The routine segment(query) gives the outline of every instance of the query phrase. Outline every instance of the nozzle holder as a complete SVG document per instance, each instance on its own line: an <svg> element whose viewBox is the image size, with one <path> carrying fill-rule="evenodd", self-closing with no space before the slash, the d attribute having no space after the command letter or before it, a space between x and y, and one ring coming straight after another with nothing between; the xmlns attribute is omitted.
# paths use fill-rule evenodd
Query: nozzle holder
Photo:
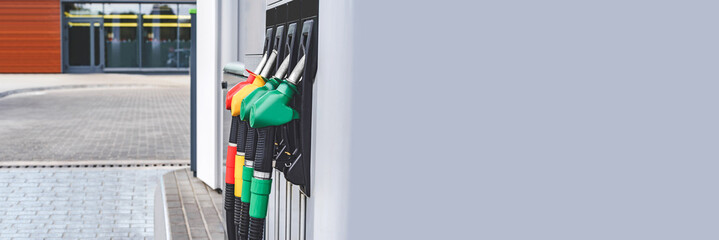
<svg viewBox="0 0 719 240"><path fill-rule="evenodd" d="M310 169L311 149L313 84L317 66L316 23L316 19L308 19L301 22L301 31L296 35L289 36L291 32L297 25L290 24L286 41L292 46L287 48L292 56L291 69L295 69L299 63L294 59L300 59L304 55L304 70L301 74L302 80L293 84L284 82L277 87L278 91L272 91L271 96L263 96L268 103L271 98L278 101L289 94L295 94L288 102L279 106L277 111L282 111L283 120L274 120L278 122L286 121L292 108L292 119L287 123L277 128L280 138L275 157L276 164L275 168L281 171L287 180L298 186L303 193L309 197L311 192ZM260 111L261 106L256 111ZM263 113L258 113L259 117ZM298 117L293 115L298 113ZM253 107L259 104L255 103Z"/></svg>
<svg viewBox="0 0 719 240"><path fill-rule="evenodd" d="M273 49L273 37L272 39L273 33L273 29L272 27L268 27L266 30L264 43L263 48L263 53L269 56L270 51Z"/></svg>
<svg viewBox="0 0 719 240"><path fill-rule="evenodd" d="M277 131L279 136L277 142L277 149L274 158L276 162L275 168L283 172L285 171L286 167L294 161L291 161L299 152L298 143L297 122L294 121L289 124L283 125ZM294 69L298 60L298 56L297 46L299 45L298 30L298 22L292 22L287 25L287 35L286 35L283 49L285 54L288 54L290 61L289 69ZM291 100L292 106L296 106L296 97Z"/></svg>
<svg viewBox="0 0 719 240"><path fill-rule="evenodd" d="M275 65L274 69L279 69L283 59L284 59L287 54L285 49L283 49L284 37L285 33L284 28L284 26L277 26L274 30L273 49L278 50L277 61L275 61Z"/></svg>
<svg viewBox="0 0 719 240"><path fill-rule="evenodd" d="M244 98L241 105L239 115L242 120L252 122L253 110L259 99L266 98L254 111L259 117L254 117L254 122L259 123L252 127L257 127L266 125L275 126L277 133L274 140L275 145L271 157L277 163L273 166L284 174L285 179L298 186L301 192L309 197L311 192L310 169L312 129L312 110L313 87L317 64L317 24L316 15L304 16L299 16L295 18L290 18L290 22L282 21L272 21L268 18L265 40L265 54L277 50L276 62L271 67L276 70L282 65L283 59L289 57L289 71L295 70L299 61L304 55L303 70L299 75L299 81L295 81L294 84L275 78L266 79L266 84L256 89ZM264 117L264 115L279 114L279 118ZM279 102L279 105L267 104L271 102ZM271 124L282 124L277 126Z"/></svg>
<svg viewBox="0 0 719 240"><path fill-rule="evenodd" d="M299 185L301 190L306 196L311 197L311 192L310 169L312 133L313 89L317 66L317 30L316 32L317 22L315 19L310 19L303 22L299 38L299 43L298 56L305 56L305 65L301 80L297 85L298 96L294 97L294 109L299 112L300 117L296 122L298 144L298 152L289 167L283 171L285 178L294 184Z"/></svg>

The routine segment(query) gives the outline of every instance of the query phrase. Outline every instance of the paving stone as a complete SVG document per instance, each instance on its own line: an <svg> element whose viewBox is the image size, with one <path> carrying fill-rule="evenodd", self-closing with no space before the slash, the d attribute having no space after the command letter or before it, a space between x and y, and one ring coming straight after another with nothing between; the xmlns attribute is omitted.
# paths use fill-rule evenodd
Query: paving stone
<svg viewBox="0 0 719 240"><path fill-rule="evenodd" d="M47 229L44 229L43 226L38 226L40 227L32 228L20 229L16 229L17 231L17 233L23 233L40 234L46 233L50 230Z"/></svg>
<svg viewBox="0 0 719 240"><path fill-rule="evenodd" d="M83 233L79 232L81 233L64 233L63 236L65 238L92 238L96 237L97 234L95 233Z"/></svg>
<svg viewBox="0 0 719 240"><path fill-rule="evenodd" d="M45 219L49 220L49 216L45 215L41 213L38 214L40 215L20 215L16 218L19 219L26 219L37 220L41 220Z"/></svg>
<svg viewBox="0 0 719 240"><path fill-rule="evenodd" d="M71 232L79 233L82 230L79 228L65 228L61 229L51 229L50 228L49 233L62 233L60 234Z"/></svg>
<svg viewBox="0 0 719 240"><path fill-rule="evenodd" d="M15 238L28 237L30 236L30 233L4 233L0 232L0 238L5 239Z"/></svg>
<svg viewBox="0 0 719 240"><path fill-rule="evenodd" d="M27 209L19 211L18 210L10 209L5 209L8 216L12 216L29 215L36 215L37 213L37 211L35 211Z"/></svg>
<svg viewBox="0 0 719 240"><path fill-rule="evenodd" d="M34 239L41 238L45 239L52 238L62 238L63 233L31 233L30 236L32 238L36 238Z"/></svg>
<svg viewBox="0 0 719 240"><path fill-rule="evenodd" d="M129 233L119 232L105 232L101 233L98 233L97 237L100 238L113 238L124 237L128 237L129 235Z"/></svg>
<svg viewBox="0 0 719 240"><path fill-rule="evenodd" d="M15 220L16 216L7 215L3 217L5 218L3 220L2 218L2 223L8 223L12 224L23 223L31 223L31 220L27 219L16 219Z"/></svg>

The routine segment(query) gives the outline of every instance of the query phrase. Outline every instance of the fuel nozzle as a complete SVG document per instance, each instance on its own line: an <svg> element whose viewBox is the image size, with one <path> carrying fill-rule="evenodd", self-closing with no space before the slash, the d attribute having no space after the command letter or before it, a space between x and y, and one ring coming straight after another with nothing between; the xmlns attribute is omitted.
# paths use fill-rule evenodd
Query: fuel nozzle
<svg viewBox="0 0 719 240"><path fill-rule="evenodd" d="M295 84L299 81L304 69L304 56L303 56L293 70L288 79L282 81L275 90L266 93L253 104L250 115L250 126L254 128L259 128L271 126L278 126L287 123L292 120L299 118L299 113L288 105L297 90L297 89Z"/></svg>
<svg viewBox="0 0 719 240"><path fill-rule="evenodd" d="M234 239L236 235L236 228L240 220L235 212L235 208L242 205L239 200L236 193L241 189L242 180L236 181L237 176L235 176L236 170L236 165L244 166L244 150L238 151L237 146L244 144L244 139L238 139L238 136L243 136L247 125L246 122L240 123L239 117L235 115L232 118L225 165L225 209L228 238ZM237 84L228 90L225 101L226 105L226 109L231 110L234 108L240 108L232 106L233 101L241 100L237 95L238 92L255 82L260 81L258 84L264 84L264 81L260 78L256 80L253 73L247 70L250 74L247 80ZM240 185L236 189L236 182ZM257 67L262 67L262 63L261 65ZM266 57L262 57L265 59L266 62Z"/></svg>
<svg viewBox="0 0 719 240"><path fill-rule="evenodd" d="M227 110L231 110L233 105L232 100L236 93L246 86L254 82L256 76L256 72L260 72L263 68L268 58L267 53L265 53L262 58L260 62L256 68L254 72L250 71L249 69L245 69L249 74L248 78L245 81L238 83L227 91L227 93L225 101L226 105L225 105ZM262 79L262 84L264 84L264 79ZM235 116L237 115L232 115Z"/></svg>
<svg viewBox="0 0 719 240"><path fill-rule="evenodd" d="M245 137L248 133L248 123L240 121L239 116L239 110L243 99L256 88L264 85L264 79L258 76L253 72L247 70L249 76L247 80L238 84L237 89L233 92L231 98L228 93L229 108L232 112L233 120L231 127L231 138L230 143L233 144L232 138L235 137L235 148L228 150L228 157L226 173L226 181L228 182L225 195L227 227L227 231L229 239L235 239L235 236L243 236L240 228L241 220L243 216L242 212L246 210L249 211L249 195L247 201L242 202L242 191L249 188L249 183L243 179L243 173L247 171L245 164L245 147L247 139ZM254 71L259 73L263 68L268 68L267 64L268 56L264 54L260 63ZM231 162L229 156L234 156ZM246 240L247 236L245 233L244 237ZM247 175L251 176L251 172Z"/></svg>
<svg viewBox="0 0 719 240"><path fill-rule="evenodd" d="M241 114L242 102L249 94L253 92L258 88L262 87L266 85L266 81L263 75L257 75L251 72L251 80L250 84L246 84L244 87L237 91L231 102L232 107L231 110L232 116L238 116ZM274 63L277 56L277 51L273 50L270 56L265 63L265 65L262 69L262 72L268 74ZM279 71L284 71L286 72L287 65L284 70L281 65ZM246 82L250 81L249 77Z"/></svg>
<svg viewBox="0 0 719 240"><path fill-rule="evenodd" d="M245 70L249 73L248 80L245 82L249 82L252 83L258 73L260 73L267 61L268 57L267 53L265 52L262 57L260 62L256 68L255 68L254 72L247 69Z"/></svg>
<svg viewBox="0 0 719 240"><path fill-rule="evenodd" d="M249 121L250 115L250 111L251 107L255 102L259 98L269 91L273 90L279 85L282 80L281 79L286 73L289 67L290 56L289 55L285 57L278 70L274 75L273 78L267 79L263 87L259 87L247 95L242 101L239 114L241 120L245 121Z"/></svg>

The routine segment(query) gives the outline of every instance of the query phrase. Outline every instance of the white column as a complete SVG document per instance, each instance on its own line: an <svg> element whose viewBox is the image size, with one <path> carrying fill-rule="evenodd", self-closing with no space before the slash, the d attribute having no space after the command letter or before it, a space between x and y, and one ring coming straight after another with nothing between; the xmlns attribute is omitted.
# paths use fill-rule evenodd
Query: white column
<svg viewBox="0 0 719 240"><path fill-rule="evenodd" d="M318 41L318 68L315 82L313 150L312 166L314 171L312 197L308 199L307 239L326 240L338 240L347 239L348 222L350 166L351 156L351 108L353 73L352 63L354 46L353 39L353 11L351 1L336 0L338 1L320 1L319 6L320 15Z"/></svg>
<svg viewBox="0 0 719 240"><path fill-rule="evenodd" d="M197 57L197 120L197 177L213 188L219 188L221 183L218 176L220 175L218 163L222 155L220 149L221 144L219 127L221 123L220 113L221 107L219 99L221 94L220 83L220 76L219 37L218 31L219 27L219 0L204 0L197 2L197 47L196 51Z"/></svg>

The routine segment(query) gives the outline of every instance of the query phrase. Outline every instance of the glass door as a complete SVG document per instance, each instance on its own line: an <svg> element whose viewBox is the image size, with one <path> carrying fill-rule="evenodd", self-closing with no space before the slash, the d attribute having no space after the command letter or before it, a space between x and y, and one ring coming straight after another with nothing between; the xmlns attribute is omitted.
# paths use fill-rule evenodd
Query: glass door
<svg viewBox="0 0 719 240"><path fill-rule="evenodd" d="M65 64L68 72L102 72L104 67L104 44L103 40L104 32L102 19L69 19L66 26L67 40L66 38L67 52L67 57Z"/></svg>

